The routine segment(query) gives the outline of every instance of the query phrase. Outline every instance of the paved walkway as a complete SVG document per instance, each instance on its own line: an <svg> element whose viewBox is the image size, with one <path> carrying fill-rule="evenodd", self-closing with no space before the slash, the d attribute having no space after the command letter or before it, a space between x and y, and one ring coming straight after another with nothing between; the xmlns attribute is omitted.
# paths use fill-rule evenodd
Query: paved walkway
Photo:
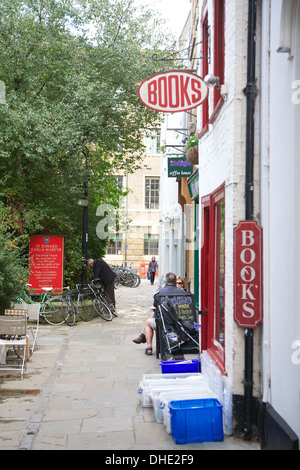
<svg viewBox="0 0 300 470"><path fill-rule="evenodd" d="M224 442L176 445L171 435L167 434L164 425L156 422L152 409L141 407L138 393L139 383L144 373L161 373L159 362L155 355L147 357L144 353L145 345L135 345L131 340L138 335L145 320L151 313L152 298L155 287L145 280L135 289L122 287L117 290L116 295L119 316L110 322L106 322L98 318L89 323L81 323L71 328L67 326L53 327L47 325L40 327L38 339L39 348L30 359L23 380L19 379L18 372L8 376L0 372L0 450L15 450L21 449L32 450L104 450L108 451L123 450L131 451L146 450L184 451L189 450L259 450L258 444L225 436Z"/></svg>

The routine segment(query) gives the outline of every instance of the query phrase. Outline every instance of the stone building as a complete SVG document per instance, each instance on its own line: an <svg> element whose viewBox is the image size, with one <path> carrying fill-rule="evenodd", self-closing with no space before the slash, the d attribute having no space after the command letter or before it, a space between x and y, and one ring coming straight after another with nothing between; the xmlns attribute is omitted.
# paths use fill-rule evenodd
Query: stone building
<svg viewBox="0 0 300 470"><path fill-rule="evenodd" d="M145 274L145 267L149 262L153 255L159 260L159 213L160 189L160 129L150 129L145 136L145 144L146 150L142 168L133 173L116 175L118 182L124 190L128 189L128 195L120 203L120 210L123 223L119 231L108 245L105 260L109 263L115 265L120 265L124 264L131 265L133 270L140 273L143 277Z"/></svg>

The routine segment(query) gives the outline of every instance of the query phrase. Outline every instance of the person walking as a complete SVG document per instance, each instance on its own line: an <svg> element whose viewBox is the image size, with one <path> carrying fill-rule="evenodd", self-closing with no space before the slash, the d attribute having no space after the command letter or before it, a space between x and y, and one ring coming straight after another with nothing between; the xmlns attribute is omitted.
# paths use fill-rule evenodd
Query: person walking
<svg viewBox="0 0 300 470"><path fill-rule="evenodd" d="M88 259L88 266L93 268L93 278L94 282L98 281L103 285L106 292L112 301L115 307L115 295L114 280L116 275L105 261L101 259L94 260L92 259Z"/></svg>
<svg viewBox="0 0 300 470"><path fill-rule="evenodd" d="M148 269L149 276L151 285L153 285L157 269L158 269L158 264L155 257L153 256L149 264Z"/></svg>

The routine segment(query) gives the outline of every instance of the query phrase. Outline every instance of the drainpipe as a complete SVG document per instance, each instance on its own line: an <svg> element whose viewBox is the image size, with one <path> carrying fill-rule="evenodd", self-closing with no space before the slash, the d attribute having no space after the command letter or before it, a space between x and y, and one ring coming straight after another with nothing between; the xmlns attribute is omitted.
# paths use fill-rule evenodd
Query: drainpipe
<svg viewBox="0 0 300 470"><path fill-rule="evenodd" d="M257 0L249 0L248 7L248 47L247 70L247 83L245 93L247 100L246 142L246 154L245 197L245 210L246 220L253 220L253 216L254 206L253 202L254 186L254 119L256 92L255 67L256 53L256 22ZM245 365L244 388L244 435L245 439L250 439L252 435L252 417L253 371L253 329L249 328L245 330Z"/></svg>

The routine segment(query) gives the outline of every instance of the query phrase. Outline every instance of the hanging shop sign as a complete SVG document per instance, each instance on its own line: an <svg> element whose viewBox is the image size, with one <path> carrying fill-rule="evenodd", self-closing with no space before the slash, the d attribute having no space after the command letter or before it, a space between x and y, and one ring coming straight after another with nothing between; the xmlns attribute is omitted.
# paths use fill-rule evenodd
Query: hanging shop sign
<svg viewBox="0 0 300 470"><path fill-rule="evenodd" d="M189 177L192 175L193 171L193 166L191 162L188 162L184 156L180 157L173 157L173 156L168 158L168 177L171 178L180 178Z"/></svg>
<svg viewBox="0 0 300 470"><path fill-rule="evenodd" d="M172 113L186 111L194 108L198 106L206 100L208 96L208 89L202 78L191 72L182 70L174 70L156 74L146 79L140 86L138 92L141 102L148 107L159 112Z"/></svg>
<svg viewBox="0 0 300 470"><path fill-rule="evenodd" d="M234 229L234 318L240 327L249 328L255 328L262 322L263 316L263 278L262 259L263 243L262 228L258 226L257 221L241 221L238 226Z"/></svg>
<svg viewBox="0 0 300 470"><path fill-rule="evenodd" d="M30 261L29 272L29 282L36 293L44 293L43 288L48 287L46 288L52 287L53 292L62 292L63 288L64 251L64 236L40 235L32 235L30 238L29 253Z"/></svg>

